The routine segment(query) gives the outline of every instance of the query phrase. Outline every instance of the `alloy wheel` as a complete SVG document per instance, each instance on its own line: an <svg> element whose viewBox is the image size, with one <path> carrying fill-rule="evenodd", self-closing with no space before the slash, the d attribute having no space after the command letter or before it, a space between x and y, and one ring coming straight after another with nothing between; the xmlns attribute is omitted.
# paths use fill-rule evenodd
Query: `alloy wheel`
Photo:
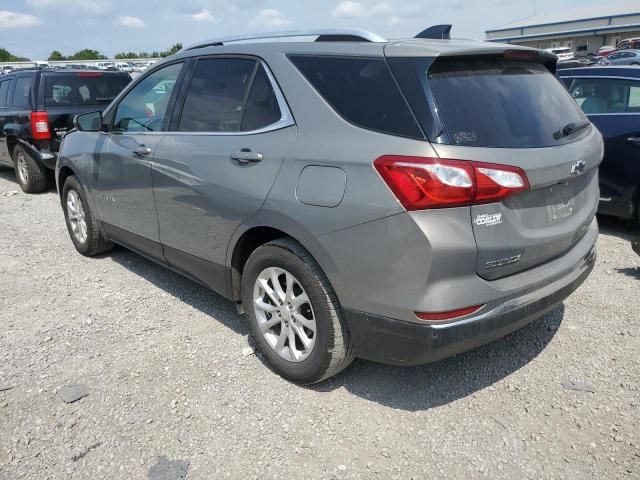
<svg viewBox="0 0 640 480"><path fill-rule="evenodd" d="M74 236L78 242L85 243L87 239L87 226L83 204L78 194L75 190L72 189L67 192L67 214L69 223Z"/></svg>
<svg viewBox="0 0 640 480"><path fill-rule="evenodd" d="M262 271L255 281L253 296L254 311L259 328L268 344L281 358L293 362L302 362L310 355L315 345L316 333L316 320L310 300L305 290L295 276L286 270L278 267L269 267Z"/></svg>
<svg viewBox="0 0 640 480"><path fill-rule="evenodd" d="M20 152L16 160L18 173L20 180L24 185L28 184L29 176L27 164L24 153Z"/></svg>

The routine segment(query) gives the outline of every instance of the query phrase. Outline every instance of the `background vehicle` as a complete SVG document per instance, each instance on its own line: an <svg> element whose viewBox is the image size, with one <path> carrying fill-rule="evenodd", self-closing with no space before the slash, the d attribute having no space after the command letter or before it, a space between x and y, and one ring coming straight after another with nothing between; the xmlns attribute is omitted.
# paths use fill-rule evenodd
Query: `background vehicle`
<svg viewBox="0 0 640 480"><path fill-rule="evenodd" d="M263 34L212 40L186 49L156 65L131 84L104 112L77 116L78 129L65 137L57 167L57 182L70 236L78 251L88 256L107 251L112 242L120 243L241 303L260 350L279 373L301 383L319 382L345 368L355 356L403 365L434 361L507 334L554 308L586 278L593 266L596 239L597 167L601 160L602 139L554 75L556 57L544 51L475 41L445 40L440 27L437 40L424 37L436 33L428 29L415 39L389 42L370 32L340 30ZM310 42L266 40L302 36L317 40Z"/></svg>
<svg viewBox="0 0 640 480"><path fill-rule="evenodd" d="M133 70L132 66L127 62L117 62L116 61L115 66L117 70L129 73L131 73Z"/></svg>
<svg viewBox="0 0 640 480"><path fill-rule="evenodd" d="M640 49L640 38L629 38L631 39L626 39L619 42L616 46L616 50L636 49Z"/></svg>
<svg viewBox="0 0 640 480"><path fill-rule="evenodd" d="M96 68L99 70L109 70L113 71L117 70L116 63L114 62L99 62L97 63L96 64Z"/></svg>
<svg viewBox="0 0 640 480"><path fill-rule="evenodd" d="M607 57L608 55L616 50L616 46L603 46L598 49L597 54L600 56Z"/></svg>
<svg viewBox="0 0 640 480"><path fill-rule="evenodd" d="M28 193L40 192L46 188L49 171L55 168L56 158L60 142L65 133L72 127L73 118L77 114L89 111L100 110L107 106L130 81L130 77L127 73L111 72L41 69L17 70L0 78L0 164L12 166L16 169L17 179L22 189Z"/></svg>
<svg viewBox="0 0 640 480"><path fill-rule="evenodd" d="M5 65L1 67L3 73L6 74L11 73L14 69L14 67L9 65Z"/></svg>
<svg viewBox="0 0 640 480"><path fill-rule="evenodd" d="M554 48L546 49L546 51L552 53L558 57L558 61L562 61L569 60L575 58L575 54L571 48L563 47L559 48Z"/></svg>
<svg viewBox="0 0 640 480"><path fill-rule="evenodd" d="M640 65L640 50L621 50L612 53L608 55L607 60L609 64L614 65Z"/></svg>
<svg viewBox="0 0 640 480"><path fill-rule="evenodd" d="M615 67L595 67L560 71L558 74L568 87L571 94L592 122L601 132L605 140L605 149L604 158L600 168L600 199L599 212L624 218L639 218L640 210L640 69L633 67Z"/></svg>

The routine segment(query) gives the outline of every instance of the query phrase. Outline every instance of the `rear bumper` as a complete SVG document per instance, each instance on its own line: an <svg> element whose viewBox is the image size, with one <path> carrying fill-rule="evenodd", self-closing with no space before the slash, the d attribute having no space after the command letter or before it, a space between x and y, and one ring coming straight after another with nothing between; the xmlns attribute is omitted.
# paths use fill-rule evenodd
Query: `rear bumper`
<svg viewBox="0 0 640 480"><path fill-rule="evenodd" d="M37 148L33 145L29 143L24 142L20 144L27 150L27 151L32 158L42 164L47 168L51 170L55 170L57 159L57 153L51 152L49 149L48 141L45 145L47 146L40 145L39 144Z"/></svg>
<svg viewBox="0 0 640 480"><path fill-rule="evenodd" d="M445 324L417 324L351 310L344 311L358 357L384 363L400 365L414 365L433 362L482 345L502 337L522 327L555 308L583 283L593 268L597 256L594 244L570 273L538 289L508 301L476 316Z"/></svg>

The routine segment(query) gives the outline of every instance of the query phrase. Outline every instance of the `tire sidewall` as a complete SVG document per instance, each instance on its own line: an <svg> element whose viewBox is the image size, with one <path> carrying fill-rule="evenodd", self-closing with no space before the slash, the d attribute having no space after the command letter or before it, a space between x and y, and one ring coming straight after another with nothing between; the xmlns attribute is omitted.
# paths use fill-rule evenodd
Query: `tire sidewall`
<svg viewBox="0 0 640 480"><path fill-rule="evenodd" d="M75 247L80 253L85 254L89 252L91 247L90 243L93 236L93 232L94 224L92 214L87 199L86 194L80 183L74 175L67 178L63 187L62 196L62 204L67 228L72 241ZM67 197L70 190L76 191L82 204L85 214L85 220L87 227L87 240L83 243L79 242L74 233L68 217L67 202Z"/></svg>
<svg viewBox="0 0 640 480"><path fill-rule="evenodd" d="M22 190L26 193L34 193L33 176L35 174L34 167L37 168L37 165L31 165L35 162L24 148L17 144L14 148L13 155L14 167L16 178ZM21 155L24 157L28 172L29 177L27 182L25 184L19 172L18 159Z"/></svg>
<svg viewBox="0 0 640 480"><path fill-rule="evenodd" d="M256 250L250 257L245 267L242 280L242 297L244 307L254 339L269 363L285 378L302 383L312 383L321 378L329 367L334 341L333 323L331 319L332 311L328 301L327 293L309 266L293 252L277 246L266 245ZM316 337L313 350L309 356L301 362L291 362L284 359L277 354L267 342L258 325L253 304L253 295L255 280L262 271L270 267L279 267L293 274L300 283L309 297L316 321Z"/></svg>

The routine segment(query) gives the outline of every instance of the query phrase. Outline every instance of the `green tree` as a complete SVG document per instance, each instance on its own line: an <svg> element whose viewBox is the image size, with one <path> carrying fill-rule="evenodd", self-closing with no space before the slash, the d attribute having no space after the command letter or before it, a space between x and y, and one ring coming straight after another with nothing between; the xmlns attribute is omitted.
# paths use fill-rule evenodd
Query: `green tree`
<svg viewBox="0 0 640 480"><path fill-rule="evenodd" d="M68 57L68 60L103 60L108 58L99 52L95 50L89 49L83 49L73 54L72 56Z"/></svg>
<svg viewBox="0 0 640 480"><path fill-rule="evenodd" d="M48 58L49 61L62 61L66 59L66 57L62 55L62 54L60 51L56 50L53 51L52 51Z"/></svg>
<svg viewBox="0 0 640 480"><path fill-rule="evenodd" d="M0 61L5 62L27 61L29 61L29 59L22 57L18 57L12 54L7 50L3 48L0 48Z"/></svg>
<svg viewBox="0 0 640 480"><path fill-rule="evenodd" d="M133 52L120 52L116 54L114 58L117 59L133 59L140 58L138 53Z"/></svg>
<svg viewBox="0 0 640 480"><path fill-rule="evenodd" d="M179 42L175 44L169 49L161 52L159 52L159 56L162 57L166 57L174 54L180 51L183 47L182 43Z"/></svg>

